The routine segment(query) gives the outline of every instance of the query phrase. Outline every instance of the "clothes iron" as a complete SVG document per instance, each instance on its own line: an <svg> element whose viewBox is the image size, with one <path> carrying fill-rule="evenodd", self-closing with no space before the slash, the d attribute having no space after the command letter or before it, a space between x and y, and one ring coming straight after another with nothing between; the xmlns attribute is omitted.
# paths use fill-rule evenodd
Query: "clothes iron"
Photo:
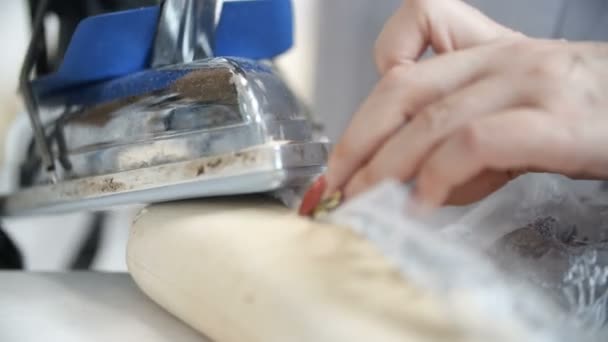
<svg viewBox="0 0 608 342"><path fill-rule="evenodd" d="M90 17L81 22L72 37L60 67L54 73L32 77L32 72L41 52L43 18L49 1L39 3L31 44L23 66L21 86L33 132L32 148L22 163L21 189L3 199L3 216L48 214L79 210L94 210L134 203L163 202L188 198L263 193L275 195L289 205L296 206L302 190L324 171L328 153L328 144L316 138L311 120L274 67L272 59L290 48L292 41L292 16L290 0L221 1L217 0L166 0L157 5Z"/></svg>

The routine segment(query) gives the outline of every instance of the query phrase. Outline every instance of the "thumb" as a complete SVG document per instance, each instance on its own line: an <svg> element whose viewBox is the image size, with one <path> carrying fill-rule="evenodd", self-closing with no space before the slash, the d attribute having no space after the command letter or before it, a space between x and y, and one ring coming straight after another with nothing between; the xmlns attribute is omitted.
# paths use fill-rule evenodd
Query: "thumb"
<svg viewBox="0 0 608 342"><path fill-rule="evenodd" d="M417 61L429 46L437 53L443 53L468 48L506 36L512 36L518 34L513 31L495 22L473 7L460 0L410 0L405 2L389 20L386 24L376 43L375 56L376 62L379 72L383 74L395 65Z"/></svg>

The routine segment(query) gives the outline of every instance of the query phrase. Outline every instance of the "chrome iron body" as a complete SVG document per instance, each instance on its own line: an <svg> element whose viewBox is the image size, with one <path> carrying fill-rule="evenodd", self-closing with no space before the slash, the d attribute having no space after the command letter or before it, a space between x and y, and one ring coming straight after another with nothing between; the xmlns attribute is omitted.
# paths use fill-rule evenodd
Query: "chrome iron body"
<svg viewBox="0 0 608 342"><path fill-rule="evenodd" d="M223 0L167 0L164 4L156 35L152 60L152 67L160 67L168 65L191 62L197 60L213 57L214 35L215 29L221 16Z"/></svg>
<svg viewBox="0 0 608 342"><path fill-rule="evenodd" d="M76 210L99 209L131 203L146 203L198 197L233 195L253 193L273 193L290 205L296 205L299 191L324 170L328 152L328 144L315 141L311 123L294 96L270 63L237 58L209 57L204 40L212 35L212 25L207 26L208 35L200 35L201 51L192 55L159 53L171 45L162 28L177 24L166 22L166 18L175 18L175 13L183 13L182 18L194 18L194 13L177 11L174 5L197 10L200 16L214 17L208 14L217 11L216 1L195 1L178 0L166 2L162 13L152 63L154 68L101 83L45 97L36 105L43 123L44 145L24 161L30 181L19 191L3 200L3 215L22 215L55 213ZM173 49L185 44L173 41ZM192 28L192 35L202 28Z"/></svg>

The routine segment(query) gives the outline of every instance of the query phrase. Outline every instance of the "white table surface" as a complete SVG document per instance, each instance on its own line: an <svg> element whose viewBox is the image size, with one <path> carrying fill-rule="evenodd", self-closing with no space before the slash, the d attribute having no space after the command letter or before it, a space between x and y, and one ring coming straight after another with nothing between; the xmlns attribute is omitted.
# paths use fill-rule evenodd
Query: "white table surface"
<svg viewBox="0 0 608 342"><path fill-rule="evenodd" d="M0 342L35 342L39 341L52 342L75 342L85 341L98 342L119 341L174 342L206 342L210 341L169 314L148 299L135 285L128 274L83 272L75 273L46 273L0 272Z"/></svg>

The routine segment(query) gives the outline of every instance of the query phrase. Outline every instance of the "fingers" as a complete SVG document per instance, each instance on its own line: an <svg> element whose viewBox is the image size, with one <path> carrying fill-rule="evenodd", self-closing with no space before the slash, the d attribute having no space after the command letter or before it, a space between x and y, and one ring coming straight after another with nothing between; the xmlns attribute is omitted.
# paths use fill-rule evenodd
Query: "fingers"
<svg viewBox="0 0 608 342"><path fill-rule="evenodd" d="M369 163L358 171L345 187L345 194L347 198L353 197L384 179L391 178L407 181L411 179L425 156L442 140L460 127L482 116L501 111L509 107L517 107L527 100L528 86L514 87L510 79L502 77L494 77L481 80L454 93L426 107L414 115L413 119L398 132L393 135L376 153Z"/></svg>
<svg viewBox="0 0 608 342"><path fill-rule="evenodd" d="M519 172L510 172L502 171L486 170L464 184L456 186L450 193L448 198L445 204L458 206L467 205L477 202L503 187L507 183L522 174Z"/></svg>
<svg viewBox="0 0 608 342"><path fill-rule="evenodd" d="M406 2L388 22L378 41L377 48L377 62L383 78L360 108L341 140L337 143L328 163L327 186L327 193L340 189L359 167L364 165L374 151L406 122L410 116L421 108L470 82L477 77L487 66L492 48L479 48L456 52L445 58L439 57L420 63L414 63L426 49L429 43L438 53L472 47L507 35L515 35L512 31L497 24L473 8L459 0L411 0Z"/></svg>
<svg viewBox="0 0 608 342"><path fill-rule="evenodd" d="M473 49L465 50L442 56L414 65L403 65L392 69L378 84L356 114L343 136L335 146L328 163L327 182L329 192L340 189L359 167L365 164L372 154L417 111L428 104L436 101L451 92L471 82L482 75L488 67L487 63L494 51L492 47L485 46Z"/></svg>
<svg viewBox="0 0 608 342"><path fill-rule="evenodd" d="M576 153L573 149L576 145L576 138L557 120L548 115L535 111L523 109L509 111L479 120L461 129L440 145L421 167L416 179L416 198L425 207L435 207L444 203L454 189L466 183L485 170L500 171L526 169L541 169L547 172L554 172L568 175L577 173L581 162L575 159Z"/></svg>
<svg viewBox="0 0 608 342"><path fill-rule="evenodd" d="M468 48L508 35L514 35L514 32L496 23L474 8L460 0L411 0L405 2L389 20L386 24L376 43L375 57L379 73L384 74L394 66L404 63L416 61L422 55L429 45L438 53L448 52Z"/></svg>
<svg viewBox="0 0 608 342"><path fill-rule="evenodd" d="M384 74L390 69L395 66L403 63L414 62L423 54L427 47L429 26L427 24L427 16L425 12L416 9L417 1L408 1L403 4L387 22L384 27L376 42L375 53L375 61L380 74Z"/></svg>

